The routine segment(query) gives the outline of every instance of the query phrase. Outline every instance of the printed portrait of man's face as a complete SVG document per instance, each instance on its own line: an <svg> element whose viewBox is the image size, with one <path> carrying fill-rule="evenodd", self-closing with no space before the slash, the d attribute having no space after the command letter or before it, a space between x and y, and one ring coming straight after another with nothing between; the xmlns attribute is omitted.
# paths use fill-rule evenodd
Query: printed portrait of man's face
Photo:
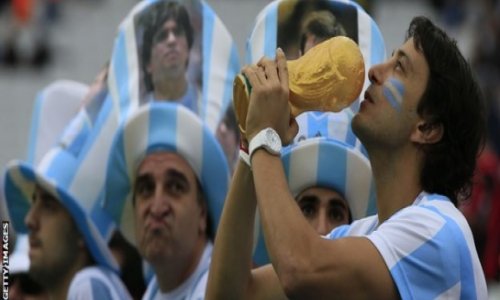
<svg viewBox="0 0 500 300"><path fill-rule="evenodd" d="M181 102L196 113L198 109L197 96L201 90L202 66L202 47L201 43L202 29L202 11L200 2L194 1L188 3L183 1L162 0L151 4L134 17L140 73L140 87L141 103L157 101Z"/></svg>
<svg viewBox="0 0 500 300"><path fill-rule="evenodd" d="M346 36L352 38L357 44L358 40L357 15L356 8L353 6L340 5L327 0L303 1L293 0L281 1L278 8L278 22L277 45L283 49L288 60L298 59L314 46L334 36Z"/></svg>

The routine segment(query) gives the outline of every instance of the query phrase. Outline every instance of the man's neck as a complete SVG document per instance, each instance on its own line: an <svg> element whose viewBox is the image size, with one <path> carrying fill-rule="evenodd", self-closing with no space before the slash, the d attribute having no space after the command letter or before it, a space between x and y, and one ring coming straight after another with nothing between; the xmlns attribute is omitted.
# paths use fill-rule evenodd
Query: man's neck
<svg viewBox="0 0 500 300"><path fill-rule="evenodd" d="M379 224L383 223L399 210L412 204L422 190L420 181L421 165L422 158L419 154L418 150L411 146L395 151L387 151L387 149L374 150L368 151L377 192L377 204Z"/></svg>
<svg viewBox="0 0 500 300"><path fill-rule="evenodd" d="M188 85L187 81L184 75L174 79L170 78L161 80L161 84L155 83L154 93L155 99L162 100L168 99L169 100L176 100L180 99L184 96L187 91Z"/></svg>
<svg viewBox="0 0 500 300"><path fill-rule="evenodd" d="M61 278L60 280L53 280L53 285L48 286L47 288L49 295L50 300L64 300L68 298L68 294L70 285L77 273L87 266L87 264L83 258L80 258L71 266Z"/></svg>
<svg viewBox="0 0 500 300"><path fill-rule="evenodd" d="M153 265L159 288L162 293L170 292L185 282L194 273L200 262L206 245L208 241L205 237L204 239L199 239L191 255L187 258L188 262L183 261L183 259L172 259L172 261L164 261Z"/></svg>

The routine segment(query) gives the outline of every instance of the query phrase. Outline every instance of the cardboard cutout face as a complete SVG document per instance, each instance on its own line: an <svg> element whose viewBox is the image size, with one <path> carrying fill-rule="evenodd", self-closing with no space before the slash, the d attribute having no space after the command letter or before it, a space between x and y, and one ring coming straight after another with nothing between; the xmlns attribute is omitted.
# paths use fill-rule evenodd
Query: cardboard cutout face
<svg viewBox="0 0 500 300"><path fill-rule="evenodd" d="M331 37L342 35L350 38L358 44L358 39L357 12L355 6L340 5L335 2L324 0L309 1L288 0L280 2L278 9L278 26L277 45L283 49L286 55L289 60L297 59L313 46Z"/></svg>
<svg viewBox="0 0 500 300"><path fill-rule="evenodd" d="M139 69L139 80L141 103L153 101L165 101L178 102L186 106L196 113L200 110L200 99L202 83L202 12L201 4L197 1L183 2L168 0L162 0L151 4L134 16L136 38Z"/></svg>

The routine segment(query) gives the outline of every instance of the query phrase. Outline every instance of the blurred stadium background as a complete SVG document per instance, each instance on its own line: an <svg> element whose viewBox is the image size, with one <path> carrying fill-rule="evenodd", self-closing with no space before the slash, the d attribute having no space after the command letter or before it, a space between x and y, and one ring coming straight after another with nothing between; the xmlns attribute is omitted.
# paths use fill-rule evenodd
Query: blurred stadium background
<svg viewBox="0 0 500 300"><path fill-rule="evenodd" d="M2 169L9 160L16 158L25 159L33 102L38 92L56 79L69 79L85 83L91 83L103 64L110 56L116 31L120 22L138 1L130 0L31 0L41 4L51 4L51 18L55 19L43 39L50 48L48 60L38 61L38 65L21 62L15 65L7 65L4 60L0 63L0 164ZM377 22L385 39L388 55L403 42L405 31L412 17L416 15L425 15L443 27L449 34L457 39L459 46L467 58L472 62L485 90L490 116L490 144L492 145L493 161L488 161L493 167L493 174L481 174L489 180L486 188L498 191L485 203L491 207L500 200L500 165L499 161L500 147L500 58L500 0L431 0L423 1L401 0L367 0L362 2ZM241 63L243 63L245 42L258 12L271 1L267 0L206 0L223 21L235 40L239 50ZM11 23L9 4L12 0L0 0L0 55L4 55L7 47L6 39ZM29 37L21 36L21 56L30 51ZM500 299L500 289L499 284L491 285L491 299ZM486 214L490 220L499 220L500 216ZM495 230L487 234L499 235L499 221ZM489 239L487 235L478 237L484 240ZM498 282L500 274L497 269L496 278Z"/></svg>

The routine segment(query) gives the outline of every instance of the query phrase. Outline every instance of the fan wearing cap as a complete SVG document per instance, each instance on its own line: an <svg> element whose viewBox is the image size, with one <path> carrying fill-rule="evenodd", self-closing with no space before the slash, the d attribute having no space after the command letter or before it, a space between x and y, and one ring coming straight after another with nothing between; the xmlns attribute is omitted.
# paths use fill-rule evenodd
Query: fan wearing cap
<svg viewBox="0 0 500 300"><path fill-rule="evenodd" d="M312 227L321 235L326 235L338 226L347 224L375 213L375 195L370 164L367 158L356 148L357 140L350 127L352 115L348 109L337 113L307 112L297 116L297 121L300 125L299 132L290 146L284 148L281 153L283 165L290 192L295 199L302 213ZM257 265L269 264L269 259L261 231L253 258Z"/></svg>
<svg viewBox="0 0 500 300"><path fill-rule="evenodd" d="M125 238L138 248L140 254L149 264L154 272L154 277L150 281L143 299L200 299L204 297L206 283L212 250L212 241L222 209L229 181L229 169L222 149L215 137L196 115L183 106L171 103L153 102L142 106L130 116L119 129L115 136L110 154L105 192L104 208L118 225Z"/></svg>
<svg viewBox="0 0 500 300"><path fill-rule="evenodd" d="M334 228L340 225L349 224L354 220L368 216L374 204L375 196L371 188L372 182L371 169L368 159L357 150L339 140L323 137L308 139L284 150L282 154L282 161L290 190L305 217L320 235L326 235Z"/></svg>
<svg viewBox="0 0 500 300"><path fill-rule="evenodd" d="M319 234L325 236L338 226L345 225L374 213L375 195L372 185L371 167L367 158L352 146L332 137L312 137L286 148L282 152L282 161L290 192L295 199L303 215L315 231ZM269 263L268 253L264 243L263 233L259 232L258 241L253 258L254 264L261 265Z"/></svg>
<svg viewBox="0 0 500 300"><path fill-rule="evenodd" d="M81 120L87 118L84 111L81 111L64 132L57 146L47 152L36 167L28 163L16 160L8 163L4 177L5 197L10 216L17 232L29 234L29 254L30 264L29 275L44 288L52 299L130 299L128 292L118 276L118 266L107 246L106 240L99 225L106 221L101 213L90 203L80 202L88 188L85 180L73 181L73 177L78 171L80 150L90 131L89 124ZM92 174L81 178L89 178Z"/></svg>

